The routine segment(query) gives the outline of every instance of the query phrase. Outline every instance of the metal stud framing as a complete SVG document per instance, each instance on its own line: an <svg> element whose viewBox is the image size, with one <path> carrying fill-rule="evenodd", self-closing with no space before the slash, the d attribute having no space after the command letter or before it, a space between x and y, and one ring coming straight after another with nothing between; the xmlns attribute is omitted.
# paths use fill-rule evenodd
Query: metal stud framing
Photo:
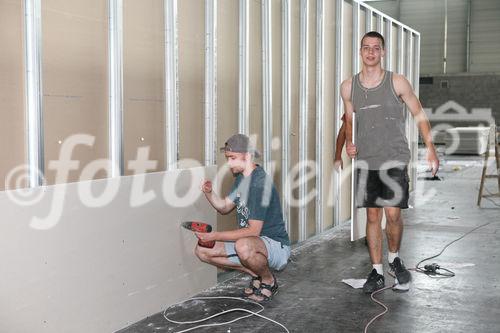
<svg viewBox="0 0 500 333"><path fill-rule="evenodd" d="M335 134L338 135L341 125L341 119L343 104L340 93L340 86L342 82L343 60L343 55L342 51L344 46L343 39L343 16L344 0L336 0L336 38L335 57L336 61L335 70L335 106L336 104L335 113ZM341 222L341 194L342 186L340 173L334 173L335 189L335 198L336 198L334 210L334 224L338 226ZM334 145L335 147L335 140Z"/></svg>
<svg viewBox="0 0 500 333"><path fill-rule="evenodd" d="M414 69L413 82L413 86L415 93L418 98L419 94L419 90L420 68L420 36L416 34L414 34L414 52L413 50L414 56L413 60L414 62Z"/></svg>
<svg viewBox="0 0 500 333"><path fill-rule="evenodd" d="M316 188L317 192L316 199L316 235L322 232L324 228L323 213L323 204L324 200L323 195L323 179L324 169L323 152L324 142L323 138L324 116L324 50L324 0L317 0L316 17L317 24L316 29L316 153L317 168L316 177Z"/></svg>
<svg viewBox="0 0 500 333"><path fill-rule="evenodd" d="M386 19L393 20L394 24L398 26L400 26L407 30L408 30L417 35L421 35L418 32L404 24L398 21L396 21L391 17L376 9L375 8L368 5L361 0L350 0L350 2L354 3L358 3L366 10L367 14L370 12L376 15Z"/></svg>
<svg viewBox="0 0 500 333"><path fill-rule="evenodd" d="M404 58L405 53L404 42L404 29L402 26L398 26L398 49L397 68L397 72L400 74L404 74L404 62L405 56Z"/></svg>
<svg viewBox="0 0 500 333"><path fill-rule="evenodd" d="M205 165L215 165L217 153L217 109L217 0L205 0L205 30L206 34L205 43L206 46L205 51L205 122Z"/></svg>
<svg viewBox="0 0 500 333"><path fill-rule="evenodd" d="M109 57L108 61L109 79L109 156L111 163L111 177L118 177L123 175L124 169L123 144L123 0L109 0L109 34L108 53Z"/></svg>
<svg viewBox="0 0 500 333"><path fill-rule="evenodd" d="M29 182L32 187L42 185L42 177L36 170L44 171L43 146L41 62L41 0L25 0L26 87L28 159L31 167ZM353 63L353 74L360 70L359 51L360 25L364 24L367 32L373 30L373 15L376 15L377 30L385 35L386 41L385 68L407 75L418 93L420 50L420 37L419 33L358 0L349 0L353 5ZM110 100L109 115L110 157L113 162L113 176L123 175L123 53L122 30L123 0L109 0L109 82ZM165 36L165 73L166 161L167 170L177 168L179 139L178 74L177 0L164 0ZM205 77L205 165L216 164L217 110L217 0L205 0L206 60ZM287 231L291 230L290 209L287 198L290 193L289 175L291 147L290 140L292 91L291 86L291 12L292 0L281 0L282 20L282 164L283 208ZM324 129L324 41L325 37L324 0L316 0L316 130L315 134L317 166L316 189L316 233L324 230L324 198L323 179L325 158L323 141ZM262 0L263 125L264 165L268 171L271 160L272 142L272 43L271 0ZM305 163L308 158L308 106L309 0L300 0L299 148L299 161ZM249 135L249 0L239 0L239 48L238 131ZM343 28L344 0L336 0L335 86L335 133L340 130L343 105L340 94L344 61L342 52L344 47ZM303 201L298 216L299 241L305 240L308 235L307 225L308 213ZM334 209L334 226L340 223L341 176L335 172L335 192L337 200ZM300 171L299 197L304 200L307 195L306 169L304 164ZM397 68L391 68L392 58L391 42L395 37L398 41ZM409 127L410 147L415 154L417 130L413 122ZM360 10L366 11L365 22L360 22ZM392 25L399 27L397 36L393 35ZM352 218L356 218L354 210Z"/></svg>
<svg viewBox="0 0 500 333"><path fill-rule="evenodd" d="M262 61L263 105L263 165L265 170L270 173L271 172L272 152L271 144L272 138L272 37L271 0L263 0L261 5L262 13Z"/></svg>
<svg viewBox="0 0 500 333"><path fill-rule="evenodd" d="M27 157L29 168L28 175L29 187L35 187L43 184L44 161L44 146L42 100L43 96L42 91L41 65L42 59L41 26L41 0L25 0L24 8L25 14L25 83L26 105L26 123L27 145Z"/></svg>
<svg viewBox="0 0 500 333"><path fill-rule="evenodd" d="M373 27L372 21L373 17L373 13L372 10L368 9L366 9L365 22L365 31L368 32L372 31L373 30L372 25Z"/></svg>
<svg viewBox="0 0 500 333"><path fill-rule="evenodd" d="M249 135L249 55L249 0L239 0L239 78L238 91L239 95L238 102L238 132Z"/></svg>
<svg viewBox="0 0 500 333"><path fill-rule="evenodd" d="M353 74L359 73L360 67L359 45L360 43L360 4L353 2L352 19L352 70Z"/></svg>
<svg viewBox="0 0 500 333"><path fill-rule="evenodd" d="M407 44L406 42L408 52L407 61L407 66L406 75L410 83L414 86L415 84L415 64L414 60L415 56L414 35L412 32L408 32L407 37ZM417 145L418 135L417 123L413 117L408 117L410 120L409 126L410 126L408 134L409 138L409 142L411 154L415 157L418 156L418 149ZM413 186L415 184L416 176L416 166L412 165L410 167L410 179Z"/></svg>
<svg viewBox="0 0 500 333"><path fill-rule="evenodd" d="M418 96L418 90L420 51L420 34L416 31L358 0L351 0L353 7L353 44L356 40L356 19L359 19L358 6L364 10L366 14L365 19L365 28L366 32L373 30L372 26L373 15L376 15L376 30L382 34L386 40L386 57L384 61L384 68L395 71L401 74L409 75L409 80L413 85ZM342 54L339 50L343 50L342 35L342 7L344 0L337 0L337 4L336 57L337 61L336 72L336 82L337 86L336 103L338 111L336 116L340 117L341 101L339 96L340 79L342 68ZM406 124L409 141L413 156L416 156L416 140L418 133L414 122L410 122L408 118ZM397 68L392 68L392 40L397 37ZM357 54L353 52L352 60L353 66L353 72L356 72L357 60ZM351 218L354 222L357 218L357 210L351 206ZM393 24L398 28L397 36L394 36L392 29ZM355 184L354 177L352 177L352 189L355 189ZM412 170L412 181L416 176L415 170ZM354 193L351 193L351 199L354 204ZM338 208L336 211L336 221L338 221ZM409 37L405 38L405 31L408 32ZM337 186L336 190L340 192L340 186ZM355 129L353 126L353 136Z"/></svg>
<svg viewBox="0 0 500 333"><path fill-rule="evenodd" d="M386 70L392 71L392 42L393 38L392 21L390 20L386 20L385 23L385 30L386 32L384 36L385 38L385 66L384 66Z"/></svg>
<svg viewBox="0 0 500 333"><path fill-rule="evenodd" d="M290 0L283 0L282 3L282 128L282 181L281 181L283 190L282 201L282 205L284 213L284 217L287 231L290 233L291 229L290 210L290 206L287 199L290 194L289 174L290 164L290 138L291 118L291 65L291 15Z"/></svg>
<svg viewBox="0 0 500 333"><path fill-rule="evenodd" d="M418 98L419 94L419 90L420 68L420 36L414 33L413 38L414 47L413 50L414 57L413 58L413 86L415 93ZM412 137L414 141L413 150L413 156L418 156L418 128L416 123L414 123L414 132ZM416 184L417 176L417 169L415 166L412 170L411 178L410 179L413 184Z"/></svg>
<svg viewBox="0 0 500 333"><path fill-rule="evenodd" d="M377 15L377 23L376 21L377 31L382 35L384 35L384 17L381 15Z"/></svg>
<svg viewBox="0 0 500 333"><path fill-rule="evenodd" d="M166 100L165 105L166 133L166 164L167 170L172 170L177 168L178 155L179 129L179 122L178 89L179 85L178 74L178 45L177 22L177 0L164 0L165 46L165 96Z"/></svg>
<svg viewBox="0 0 500 333"><path fill-rule="evenodd" d="M308 152L307 146L308 144L307 136L308 130L308 96L307 92L308 88L308 19L309 12L308 7L308 0L300 0L300 75L299 109L299 162L303 163L299 173L299 178L301 181L299 187L299 198L302 201L299 208L299 241L304 241L307 237L307 205L305 204L305 200L307 193L306 171L305 164L307 162Z"/></svg>

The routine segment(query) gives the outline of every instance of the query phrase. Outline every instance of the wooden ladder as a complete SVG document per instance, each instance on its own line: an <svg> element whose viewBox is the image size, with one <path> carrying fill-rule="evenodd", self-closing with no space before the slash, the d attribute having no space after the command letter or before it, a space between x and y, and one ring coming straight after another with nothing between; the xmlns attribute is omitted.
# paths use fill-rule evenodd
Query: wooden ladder
<svg viewBox="0 0 500 333"><path fill-rule="evenodd" d="M500 168L499 145L498 136L500 132L495 126L491 126L489 135L488 136L488 140L487 149L485 155L483 167L480 184L478 196L477 205L480 206L482 198L493 197L500 197ZM496 178L498 182L498 192L493 194L489 193L483 194L485 180L488 178ZM487 174L488 161L490 157L490 147L492 139L493 138L496 166L496 174Z"/></svg>

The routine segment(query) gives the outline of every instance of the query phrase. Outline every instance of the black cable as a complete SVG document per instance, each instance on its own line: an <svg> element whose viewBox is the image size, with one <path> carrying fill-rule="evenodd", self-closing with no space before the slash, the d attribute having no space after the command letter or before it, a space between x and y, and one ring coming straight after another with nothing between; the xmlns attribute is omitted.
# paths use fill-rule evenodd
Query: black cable
<svg viewBox="0 0 500 333"><path fill-rule="evenodd" d="M419 268L415 268L415 271L421 273L425 274L430 277L435 278L450 278L455 276L454 272L450 270L440 266L436 263L432 263L432 264L424 266L424 269Z"/></svg>
<svg viewBox="0 0 500 333"><path fill-rule="evenodd" d="M445 245L441 251L437 254L430 257L424 259L417 263L414 270L417 272L426 274L427 276L434 277L449 278L455 276L453 272L434 263L430 265L426 265L422 268L420 265L424 262L438 257L450 246L454 243L457 242L478 229L495 222L489 222L484 224L483 224L472 229L461 236ZM439 269L445 272L438 272ZM499 223L498 221L494 223Z"/></svg>
<svg viewBox="0 0 500 333"><path fill-rule="evenodd" d="M478 229L490 224L495 223L500 223L499 221L493 221L481 225L474 228L464 234L458 238L452 241L445 245L443 249L437 254L433 256L424 259L417 263L416 267L408 270L414 270L417 272L423 273L430 277L439 278L450 278L456 275L455 273L448 269L439 266L438 264L434 263L430 265L425 265L423 270L420 264L424 262L438 257L450 246L454 243L457 242ZM389 310L387 306L383 303L374 298L374 295L386 290L394 287L395 285L390 287L386 287L372 293L371 295L371 299L378 304L384 308L384 311L373 317L365 327L364 333L367 333L369 326L377 319L381 317L386 314Z"/></svg>

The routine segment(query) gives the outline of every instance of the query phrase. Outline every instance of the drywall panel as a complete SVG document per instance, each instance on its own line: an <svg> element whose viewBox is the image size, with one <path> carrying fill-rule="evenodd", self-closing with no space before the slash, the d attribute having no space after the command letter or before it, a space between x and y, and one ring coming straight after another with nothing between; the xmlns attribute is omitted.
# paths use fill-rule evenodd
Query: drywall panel
<svg viewBox="0 0 500 333"><path fill-rule="evenodd" d="M178 33L179 39L178 43L179 55L178 63L179 77L179 150L180 167L190 165L182 162L183 159L194 159L201 163L204 161L204 89L205 57L205 0L183 0L177 2L178 6Z"/></svg>
<svg viewBox="0 0 500 333"><path fill-rule="evenodd" d="M143 1L125 0L123 4L123 54L124 118L124 149L125 173L130 174L164 170L165 138L165 121L164 110L165 106L164 91L164 13L162 0L147 0ZM138 160L138 150L142 147L149 150L148 160L154 161L155 166L149 165L145 158L135 164L135 170L130 168L129 161Z"/></svg>
<svg viewBox="0 0 500 333"><path fill-rule="evenodd" d="M0 261L9 270L3 270L0 288L0 331L13 333L22 332L83 332L113 332L216 284L216 269L199 261L192 253L196 243L194 234L179 227L182 220L202 220L215 226L216 220L214 211L199 190L198 185L204 174L209 177L215 173L215 167L198 168L42 187L31 190L31 194L43 196L38 202L31 205L22 205L13 200L21 191L0 192L0 206L3 221L0 227ZM151 201L140 204L141 193L139 189L154 196ZM60 215L54 213L61 209Z"/></svg>
<svg viewBox="0 0 500 333"><path fill-rule="evenodd" d="M42 33L43 55L42 69L43 85L43 101L45 161L47 184L56 183L56 172L50 168L50 160L59 160L60 149L68 137L75 134L87 134L96 138L91 146L81 144L77 146L72 154L73 159L79 161L77 169L69 172L69 178L58 181L63 182L77 181L83 168L91 161L108 157L108 51L107 47L108 33L108 21L107 2L99 0L76 0L71 2L62 0L42 0L42 16L43 26ZM86 177L93 179L107 177L106 172L102 170L95 173L88 173Z"/></svg>
<svg viewBox="0 0 500 333"><path fill-rule="evenodd" d="M217 133L218 147L222 147L227 139L232 135L238 132L238 53L239 47L238 36L239 1L229 0L219 0L217 3L217 111ZM235 214L231 213L230 215L218 215L218 230L223 230L234 229L237 227ZM218 188L223 195L228 193L234 179L229 171L218 177ZM217 154L217 165L220 171L226 163L225 158L223 154Z"/></svg>
<svg viewBox="0 0 500 333"><path fill-rule="evenodd" d="M308 65L308 84L307 88L308 104L308 111L307 120L308 124L307 133L307 159L310 161L316 161L316 145L319 144L316 140L316 76L316 55L317 51L316 26L316 19L317 13L316 4L316 0L309 0L308 3L309 7L308 18ZM307 237L310 237L316 234L316 214L315 195L307 204ZM307 183L307 193L314 193L316 189L316 182L317 172L315 172L315 177L312 177Z"/></svg>
<svg viewBox="0 0 500 333"><path fill-rule="evenodd" d="M249 89L249 134L255 136L257 149L262 152L263 144L263 106L262 57L262 6L261 1L255 0L249 0L249 77L248 81Z"/></svg>
<svg viewBox="0 0 500 333"><path fill-rule="evenodd" d="M9 183L0 182L0 190L3 190L6 184L8 188L25 187L25 182L19 177L27 174L23 171L15 173L20 183L16 184L16 179L6 179L7 175L15 168L26 163L25 138L25 131L24 62L24 49L23 45L24 35L24 8L21 1L5 1L0 1L0 45L2 45L2 52L0 52L0 122L0 178Z"/></svg>
<svg viewBox="0 0 500 333"><path fill-rule="evenodd" d="M338 209L335 205L334 195L335 184L333 183L335 179L334 175L333 158L335 151L335 147L334 143L336 139L335 122L335 63L335 33L336 29L335 18L335 2L331 1L324 1L324 54L324 121L322 143L323 141L324 171L322 181L322 185L324 190L323 221L324 227L327 228L334 226L334 209Z"/></svg>

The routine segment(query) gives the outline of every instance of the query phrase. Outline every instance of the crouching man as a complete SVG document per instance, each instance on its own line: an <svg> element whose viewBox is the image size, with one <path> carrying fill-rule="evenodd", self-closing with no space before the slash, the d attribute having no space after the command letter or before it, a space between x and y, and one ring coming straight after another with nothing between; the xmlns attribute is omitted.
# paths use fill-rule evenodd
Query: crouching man
<svg viewBox="0 0 500 333"><path fill-rule="evenodd" d="M226 231L206 233L195 233L201 241L217 241L212 249L196 245L195 253L201 261L223 268L235 269L247 273L252 277L249 287L244 289L244 296L258 302L269 300L278 291L278 283L270 269L281 270L287 265L290 254L290 241L285 228L279 196L270 176L266 174L262 167L254 162L254 158L260 155L251 145L248 137L242 134L235 134L229 138L221 150L225 155L229 168L236 178L228 196L224 198L218 197L212 190L212 182L205 179L201 189L212 206L221 214L228 214L236 207L237 213L238 229Z"/></svg>

